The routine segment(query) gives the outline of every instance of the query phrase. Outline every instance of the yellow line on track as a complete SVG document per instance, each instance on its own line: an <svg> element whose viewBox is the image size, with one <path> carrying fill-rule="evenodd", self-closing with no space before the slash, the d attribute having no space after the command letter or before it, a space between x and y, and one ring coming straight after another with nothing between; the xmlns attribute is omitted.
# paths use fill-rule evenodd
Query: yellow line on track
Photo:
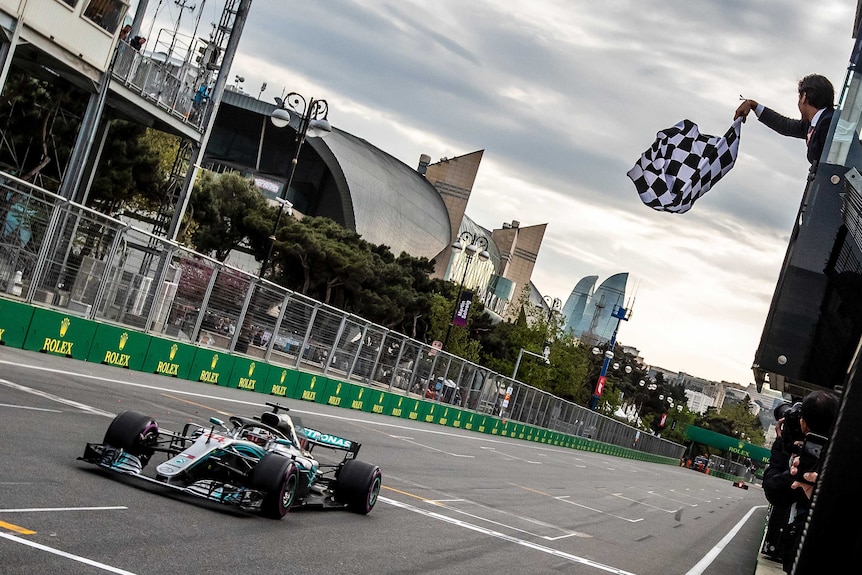
<svg viewBox="0 0 862 575"><path fill-rule="evenodd" d="M511 485L527 491L542 495L544 496L553 497L551 494L524 486L513 483L508 483Z"/></svg>
<svg viewBox="0 0 862 575"><path fill-rule="evenodd" d="M380 488L390 491L406 496L420 500L425 502L429 502L433 503L433 501L421 496L417 495L390 487L383 485Z"/></svg>
<svg viewBox="0 0 862 575"><path fill-rule="evenodd" d="M34 531L12 524L2 521L0 521L0 528L15 532L24 535L29 535L36 534L36 531Z"/></svg>

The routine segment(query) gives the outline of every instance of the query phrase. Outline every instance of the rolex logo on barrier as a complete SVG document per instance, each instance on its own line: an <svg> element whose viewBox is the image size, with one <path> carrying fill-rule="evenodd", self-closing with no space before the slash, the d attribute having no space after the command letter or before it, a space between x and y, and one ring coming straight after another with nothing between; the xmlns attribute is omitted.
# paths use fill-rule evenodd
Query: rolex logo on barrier
<svg viewBox="0 0 862 575"><path fill-rule="evenodd" d="M66 356L67 357L72 357L72 349L75 343L54 338L46 337L40 351L54 353ZM71 324L70 318L66 317L60 322L60 327L59 331L60 337L64 337L68 331Z"/></svg>
<svg viewBox="0 0 862 575"><path fill-rule="evenodd" d="M253 361L249 366L248 372L248 376L239 378L238 384L238 388L247 390L254 391L256 382L257 381L251 377L255 369L256 364Z"/></svg>
<svg viewBox="0 0 862 575"><path fill-rule="evenodd" d="M202 370L200 375L199 380L207 383L218 384L219 373L214 371L218 362L219 358L218 354L214 354L212 358L209 371L206 370Z"/></svg>
<svg viewBox="0 0 862 575"><path fill-rule="evenodd" d="M158 361L156 369L156 373L177 377L180 366L173 361L178 351L178 346L175 342L171 347L169 353L169 361Z"/></svg>
<svg viewBox="0 0 862 575"><path fill-rule="evenodd" d="M283 370L280 377L279 384L282 385L283 385L286 378L287 372L286 370Z"/></svg>
<svg viewBox="0 0 862 575"><path fill-rule="evenodd" d="M129 369L131 357L127 354L121 353L129 338L129 334L125 332L120 335L118 346L119 352L115 351L107 350L102 362L104 364L112 365Z"/></svg>
<svg viewBox="0 0 862 575"><path fill-rule="evenodd" d="M302 392L301 399L309 401L316 401L316 393L314 389L316 382L316 376L313 376L310 382L309 389Z"/></svg>

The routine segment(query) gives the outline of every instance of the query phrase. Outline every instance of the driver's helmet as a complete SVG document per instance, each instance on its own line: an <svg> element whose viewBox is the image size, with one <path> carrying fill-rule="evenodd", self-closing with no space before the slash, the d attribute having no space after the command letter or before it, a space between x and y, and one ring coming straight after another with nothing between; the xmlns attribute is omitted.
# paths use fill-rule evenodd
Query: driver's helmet
<svg viewBox="0 0 862 575"><path fill-rule="evenodd" d="M272 438L272 434L268 430L257 427L252 427L245 430L242 435L243 438L256 444L263 446Z"/></svg>

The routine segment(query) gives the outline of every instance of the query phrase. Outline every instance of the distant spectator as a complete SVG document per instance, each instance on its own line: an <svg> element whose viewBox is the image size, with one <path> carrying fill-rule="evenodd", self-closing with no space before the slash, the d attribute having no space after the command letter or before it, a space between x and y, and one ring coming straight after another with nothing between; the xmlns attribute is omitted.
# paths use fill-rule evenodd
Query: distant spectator
<svg viewBox="0 0 862 575"><path fill-rule="evenodd" d="M209 98L209 95L207 85L202 84L195 93L193 100L193 104L196 109L201 107Z"/></svg>
<svg viewBox="0 0 862 575"><path fill-rule="evenodd" d="M146 38L139 36L135 36L130 42L131 47L136 51L140 51L142 47L146 41Z"/></svg>
<svg viewBox="0 0 862 575"><path fill-rule="evenodd" d="M127 24L121 30L119 36L119 40L122 42L126 42L130 33L132 29L132 26Z"/></svg>

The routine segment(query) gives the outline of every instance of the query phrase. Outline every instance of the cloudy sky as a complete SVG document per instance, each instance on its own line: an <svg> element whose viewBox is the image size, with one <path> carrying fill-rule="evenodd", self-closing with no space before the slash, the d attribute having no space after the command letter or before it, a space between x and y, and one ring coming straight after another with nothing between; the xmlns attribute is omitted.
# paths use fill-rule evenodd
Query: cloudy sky
<svg viewBox="0 0 862 575"><path fill-rule="evenodd" d="M659 213L644 207L626 173L660 130L688 118L708 134L724 134L743 94L790 116L798 117L796 83L805 75L818 72L830 78L840 95L853 42L851 37L856 5L852 0L821 0L816 4L778 0L604 0L463 1L319 0L313 2L254 0L231 74L244 76L243 91L256 96L266 81L262 99L270 100L288 90L329 101L332 124L364 139L414 168L423 152L434 160L485 150L467 214L489 230L516 219L524 226L547 223L547 231L532 279L542 293L565 300L580 277L596 274L600 281L617 272L630 272L628 298L633 302L631 319L620 326L619 341L638 348L648 364L711 379L750 383L753 360L804 187L808 167L804 141L782 138L751 118L742 128L739 158L734 169L685 215ZM175 3L151 1L142 30L158 35L154 20L175 20L180 10ZM197 36L207 36L224 3L210 0L204 7ZM183 28L193 25L198 13L184 12Z"/></svg>

